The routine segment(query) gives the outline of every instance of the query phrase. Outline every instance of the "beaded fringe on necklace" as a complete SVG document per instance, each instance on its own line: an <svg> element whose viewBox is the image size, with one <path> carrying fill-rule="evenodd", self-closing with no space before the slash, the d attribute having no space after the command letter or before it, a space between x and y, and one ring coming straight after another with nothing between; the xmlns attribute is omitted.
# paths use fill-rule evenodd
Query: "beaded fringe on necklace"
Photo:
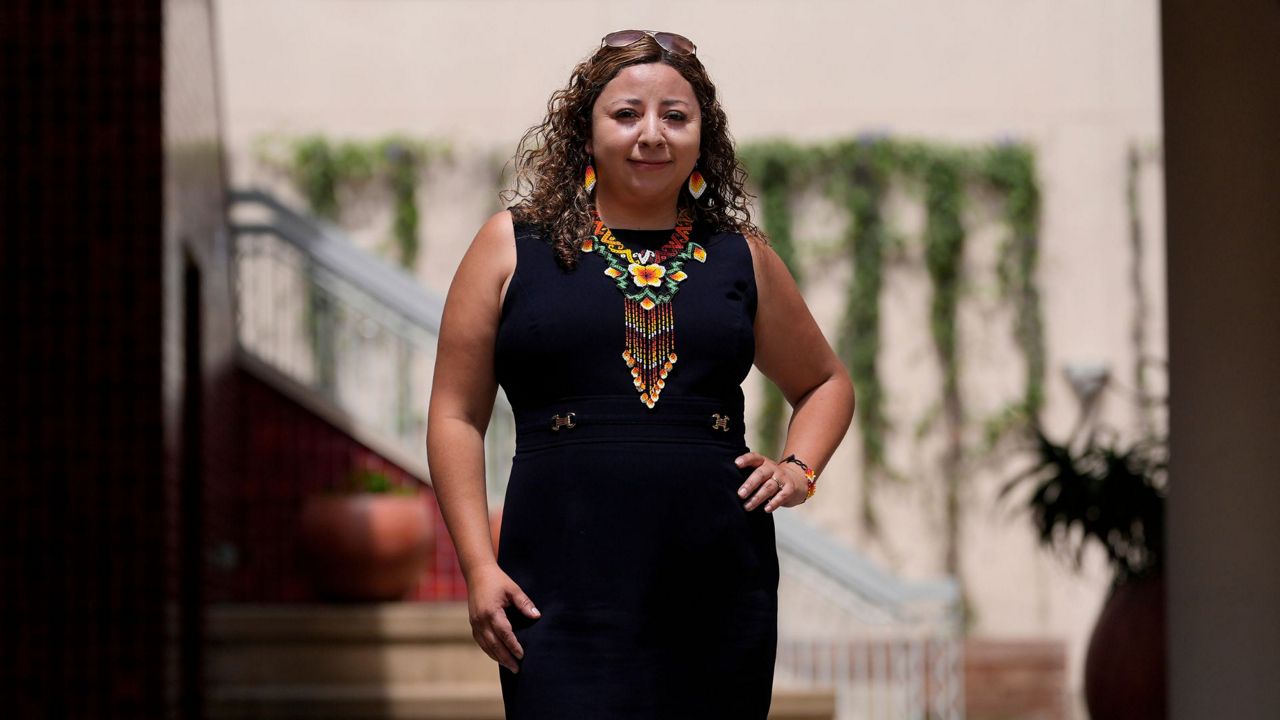
<svg viewBox="0 0 1280 720"><path fill-rule="evenodd" d="M604 273L612 279L624 296L625 341L622 356L630 371L634 387L640 394L640 400L651 409L655 406L678 359L675 344L675 319L672 301L680 286L688 277L682 267L691 259L702 264L706 259L706 250L689 239L693 223L687 214L682 213L670 239L659 251L645 250L639 253L624 246L604 224L593 208L593 234L580 245L583 252L595 252L605 259L607 266Z"/></svg>

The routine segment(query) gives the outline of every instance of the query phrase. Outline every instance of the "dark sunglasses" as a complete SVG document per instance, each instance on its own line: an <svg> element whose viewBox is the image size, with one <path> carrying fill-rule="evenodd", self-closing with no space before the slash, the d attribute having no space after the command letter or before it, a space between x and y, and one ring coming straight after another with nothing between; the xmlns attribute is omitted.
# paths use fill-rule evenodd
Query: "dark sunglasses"
<svg viewBox="0 0 1280 720"><path fill-rule="evenodd" d="M627 47L647 37L651 37L661 47L668 52L679 55L696 55L696 47L694 43L684 36L674 33L632 29L613 32L608 34L602 38L601 47L607 46L617 48Z"/></svg>

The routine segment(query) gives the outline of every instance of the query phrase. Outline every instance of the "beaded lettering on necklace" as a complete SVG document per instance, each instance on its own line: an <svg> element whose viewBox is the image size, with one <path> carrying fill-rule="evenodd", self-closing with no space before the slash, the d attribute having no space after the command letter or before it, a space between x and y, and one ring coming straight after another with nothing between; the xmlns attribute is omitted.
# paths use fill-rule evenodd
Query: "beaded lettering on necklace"
<svg viewBox="0 0 1280 720"><path fill-rule="evenodd" d="M670 240L659 249L636 252L624 246L600 218L596 210L592 208L593 233L580 245L583 252L594 252L604 258L608 266L603 272L612 279L624 296L625 340L622 357L630 370L633 382L642 402L651 409L655 406L678 358L675 348L675 324L672 300L688 276L682 268L690 259L702 263L706 261L706 249L689 239L693 223L687 212L681 212Z"/></svg>

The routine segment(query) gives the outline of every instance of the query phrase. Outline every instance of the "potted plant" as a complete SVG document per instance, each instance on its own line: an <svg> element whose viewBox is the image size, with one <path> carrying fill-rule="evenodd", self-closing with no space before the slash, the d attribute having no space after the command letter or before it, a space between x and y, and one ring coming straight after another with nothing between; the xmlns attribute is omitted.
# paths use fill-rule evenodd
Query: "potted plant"
<svg viewBox="0 0 1280 720"><path fill-rule="evenodd" d="M1125 445L1113 434L1088 433L1082 440L1056 443L1035 427L1036 462L1030 469L1011 480L999 491L1001 499L1019 485L1033 485L1026 504L1044 546L1069 556L1078 570L1086 547L1092 540L1105 549L1114 573L1108 596L1094 628L1086 656L1084 678L1086 700L1092 719L1166 717L1165 676L1164 508L1167 478L1167 443L1161 438L1147 438Z"/></svg>
<svg viewBox="0 0 1280 720"><path fill-rule="evenodd" d="M325 599L343 601L389 601L402 599L413 589L433 548L433 537L431 518L418 488L413 485L396 483L388 473L377 469L357 468L348 475L346 488L310 496L304 502L299 521L299 534L304 563L317 595Z"/></svg>

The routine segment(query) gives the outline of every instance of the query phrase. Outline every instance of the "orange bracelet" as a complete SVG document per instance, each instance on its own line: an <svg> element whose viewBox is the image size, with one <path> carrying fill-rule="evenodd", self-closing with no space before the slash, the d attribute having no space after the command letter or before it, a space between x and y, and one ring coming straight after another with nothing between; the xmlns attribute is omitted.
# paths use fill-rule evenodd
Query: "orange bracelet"
<svg viewBox="0 0 1280 720"><path fill-rule="evenodd" d="M806 490L806 499L812 497L816 492L816 473L806 464L793 454L791 454L782 460L781 463L785 463L789 462L798 465L803 471L806 478L807 489Z"/></svg>

